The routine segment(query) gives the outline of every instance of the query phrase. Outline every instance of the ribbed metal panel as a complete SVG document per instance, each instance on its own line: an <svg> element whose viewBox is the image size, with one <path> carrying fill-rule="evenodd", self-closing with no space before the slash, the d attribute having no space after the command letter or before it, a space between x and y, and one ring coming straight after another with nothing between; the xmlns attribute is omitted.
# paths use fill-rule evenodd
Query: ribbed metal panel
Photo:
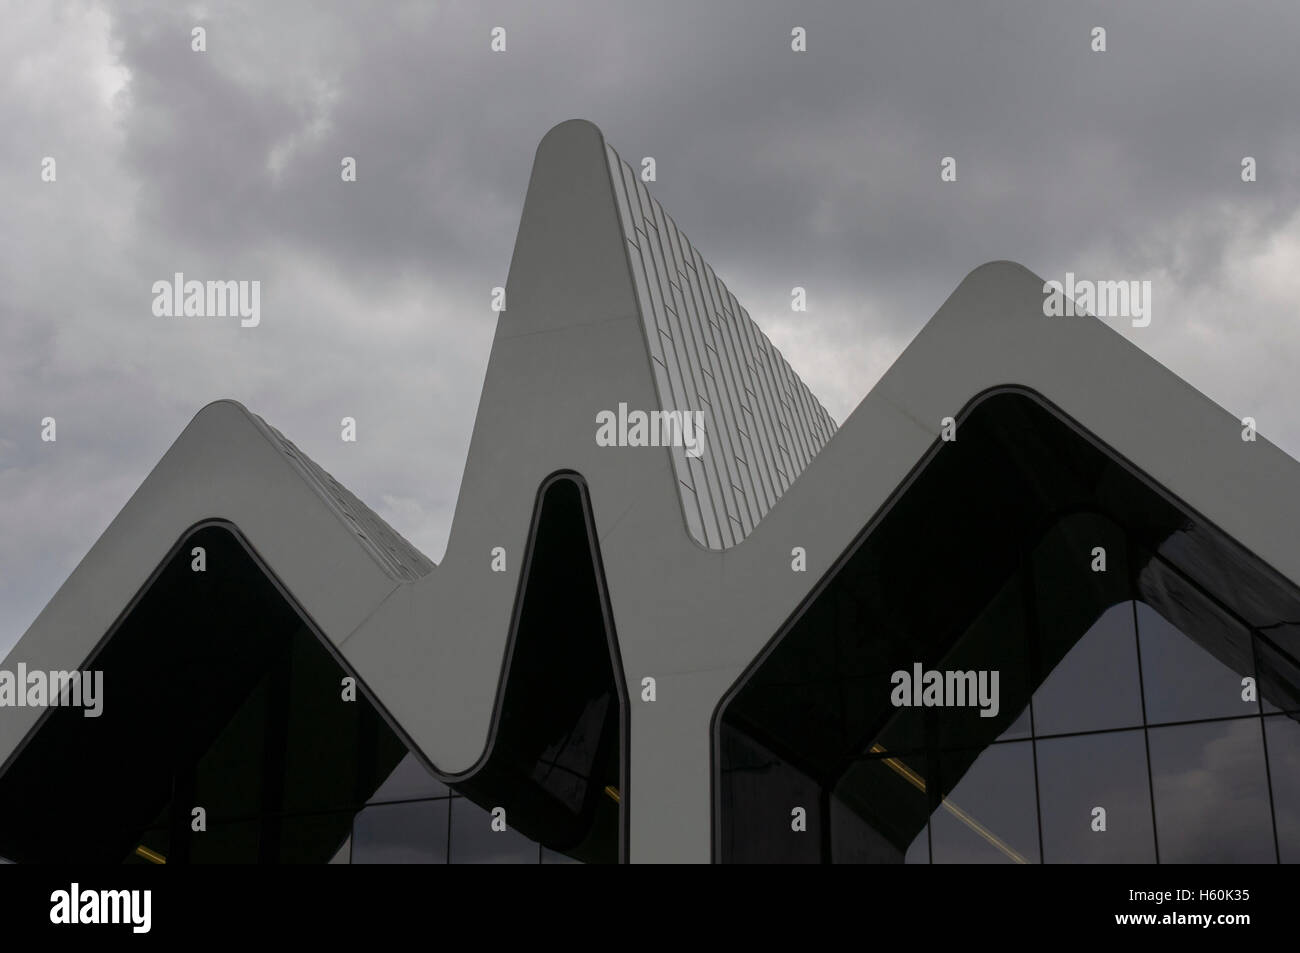
<svg viewBox="0 0 1300 953"><path fill-rule="evenodd" d="M688 529L700 544L713 550L733 547L749 534L835 432L835 422L646 188L632 168L607 146L609 163L661 407L641 408L704 413L704 444L702 456L689 459L679 447L670 451Z"/></svg>

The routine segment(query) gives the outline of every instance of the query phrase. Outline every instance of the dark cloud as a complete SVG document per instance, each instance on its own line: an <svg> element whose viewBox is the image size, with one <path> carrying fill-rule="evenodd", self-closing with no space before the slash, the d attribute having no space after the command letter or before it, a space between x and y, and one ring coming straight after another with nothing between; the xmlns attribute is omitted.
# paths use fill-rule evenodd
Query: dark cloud
<svg viewBox="0 0 1300 953"><path fill-rule="evenodd" d="M81 3L17 13L0 43L3 80L0 182L7 197L0 279L0 652L20 634L196 410L214 397L234 396L267 418L435 558L445 541L491 338L488 289L504 280L534 148L549 126L576 115L594 120L625 158L657 157L656 194L837 418L843 418L968 271L987 259L1016 258L1040 273L1152 278L1158 296L1153 327L1129 337L1234 412L1255 412L1265 433L1292 451L1300 447L1293 368L1300 350L1292 316L1300 238L1300 135L1291 119L1300 90L1293 49L1300 9L1284 1L1190 8L1184 3L928 3L626 2L546 5L522 2L475 4L244 3L198 11L163 2L124 7ZM151 320L149 286L174 273L262 280L264 325L256 331ZM42 154L59 156L60 183L43 188L34 175ZM336 439L342 415L361 420L363 439L354 450ZM787 297L794 284L808 287L811 312L792 316ZM46 413L61 419L56 447L34 439ZM1259 158L1259 182L1239 182L1241 156ZM339 160L356 156L360 181L341 185ZM1089 52L1089 29L1106 26L1109 52ZM491 27L508 29L508 53L488 52ZM939 160L957 157L958 183L939 182ZM189 29L207 27L209 52L190 51ZM809 52L789 51L793 25L807 27Z"/></svg>

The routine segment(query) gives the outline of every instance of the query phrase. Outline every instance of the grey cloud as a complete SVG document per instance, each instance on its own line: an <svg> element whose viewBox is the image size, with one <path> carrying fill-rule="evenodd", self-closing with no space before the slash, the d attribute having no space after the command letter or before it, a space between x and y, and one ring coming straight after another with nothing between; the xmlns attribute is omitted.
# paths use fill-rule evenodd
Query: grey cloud
<svg viewBox="0 0 1300 953"><path fill-rule="evenodd" d="M1300 449L1291 373L1300 350L1285 282L1267 248L1300 232L1293 43L1300 10L1282 1L1193 10L1181 3L1068 3L632 2L542 5L520 2L476 4L243 3L214 5L201 16L170 3L76 7L77 17L27 11L10 29L0 111L7 211L0 238L0 652L17 637L196 410L214 397L234 396L268 419L435 558L445 541L492 335L487 289L504 281L534 148L549 126L577 115L595 120L627 160L654 154L660 174L653 191L834 414L842 419L969 270L989 258L1015 258L1047 277L1106 268L1172 282L1150 335L1132 338L1216 399L1255 410L1266 436ZM179 269L195 277L263 280L265 324L255 332L151 319L149 286ZM47 149L60 154L60 182L43 191L32 171ZM341 416L357 416L363 441L345 448L336 437ZM33 440L46 412L61 419L57 448ZM1244 187L1236 170L1242 154L1260 158L1260 182ZM1090 26L1108 27L1109 53L1087 52ZM789 288L808 287L811 312L789 313ZM507 27L509 52L490 54L487 31ZM359 182L339 183L341 156L358 158ZM959 183L939 183L938 161L958 158ZM789 29L807 27L810 52L789 52ZM190 52L189 28L207 26L209 52ZM119 73L129 79L115 99L106 95Z"/></svg>

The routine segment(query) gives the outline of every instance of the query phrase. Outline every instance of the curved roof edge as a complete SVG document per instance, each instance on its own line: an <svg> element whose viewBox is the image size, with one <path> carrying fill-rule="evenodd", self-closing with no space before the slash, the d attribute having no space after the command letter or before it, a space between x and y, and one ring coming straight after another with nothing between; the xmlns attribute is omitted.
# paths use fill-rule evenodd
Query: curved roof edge
<svg viewBox="0 0 1300 953"><path fill-rule="evenodd" d="M1138 470L1299 586L1300 464L1266 440L1242 441L1239 421L1094 317L1045 317L1041 279L1018 264L994 261L970 272L898 359L738 546L706 549L684 527L678 474L663 448L603 447L594 438L596 413L619 405L654 408L658 393L644 334L648 324L632 270L603 138L587 123L564 123L544 140L534 169L509 279L510 307L500 317L449 542L439 570L378 532L365 511L265 424L232 401L211 404L198 414L8 656L48 670L79 668L186 528L211 517L230 520L429 760L448 775L475 765L487 746L537 486L561 468L582 474L589 490L626 681L657 678L659 703L634 707L631 731L632 780L636 794L631 853L638 860L709 858L709 721L722 695L937 444L943 421L992 388L1014 385L1036 391ZM0 756L9 756L36 720L29 709L0 718ZM806 572L790 571L794 546L806 552ZM507 552L505 571L494 571L492 552Z"/></svg>

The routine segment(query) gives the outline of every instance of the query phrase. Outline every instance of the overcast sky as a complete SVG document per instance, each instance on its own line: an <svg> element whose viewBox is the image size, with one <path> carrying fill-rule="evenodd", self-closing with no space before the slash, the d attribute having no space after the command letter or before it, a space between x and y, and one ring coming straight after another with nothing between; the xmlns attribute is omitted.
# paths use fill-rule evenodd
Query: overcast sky
<svg viewBox="0 0 1300 953"><path fill-rule="evenodd" d="M1299 3L1278 2L896 2L549 2L112 4L3 2L0 57L0 654L15 642L201 406L231 396L266 418L436 561L444 550L494 328L489 288L504 283L535 145L553 124L575 116L594 120L625 159L657 158L656 195L836 419L845 418L970 269L990 259L1016 259L1041 275L1152 280L1153 323L1124 333L1161 362L1294 455L1300 455L1300 333L1295 308L1300 285ZM151 284L174 274L262 281L262 324L154 318ZM361 422L359 443L341 443L337 424L347 414ZM808 287L809 312L790 313L791 286ZM343 155L358 158L358 183L339 181ZM958 182L939 183L940 159L957 158ZM791 27L807 28L808 52L790 52ZM1107 28L1107 53L1090 51L1092 26ZM1240 160L1257 157L1258 182L1241 182ZM506 53L489 51L492 27L507 29ZM44 416L57 418L57 443L39 440ZM57 182L41 182L42 157L57 159ZM193 26L207 28L207 52L191 51Z"/></svg>

